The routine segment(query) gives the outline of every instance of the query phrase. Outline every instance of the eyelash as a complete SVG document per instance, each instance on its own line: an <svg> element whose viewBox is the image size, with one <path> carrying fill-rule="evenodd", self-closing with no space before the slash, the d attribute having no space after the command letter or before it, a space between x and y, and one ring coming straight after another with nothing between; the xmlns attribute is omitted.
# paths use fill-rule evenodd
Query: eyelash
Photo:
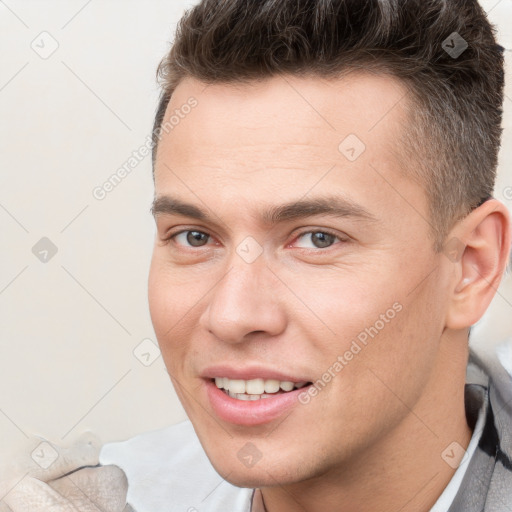
<svg viewBox="0 0 512 512"><path fill-rule="evenodd" d="M328 235L333 237L340 242L344 242L348 241L348 238L344 238L329 230L325 229L321 229L311 230L311 229L300 232L295 236L294 241L308 234L320 233ZM211 235L203 231L196 229L185 229L177 232L169 234L161 241L165 243L169 243L173 240L179 235L183 233L191 232L195 232L200 233L207 236L211 238ZM322 251L320 250L326 251L332 248L336 244L335 243L325 248L300 248L298 249L309 251ZM193 246L185 246L189 250L201 249L207 246L191 247ZM287 244L287 248L288 246L291 244Z"/></svg>

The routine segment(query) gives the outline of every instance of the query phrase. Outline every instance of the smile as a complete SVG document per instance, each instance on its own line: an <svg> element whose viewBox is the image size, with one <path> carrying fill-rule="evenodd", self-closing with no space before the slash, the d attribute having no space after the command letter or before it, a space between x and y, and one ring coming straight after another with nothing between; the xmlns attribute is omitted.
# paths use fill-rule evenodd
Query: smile
<svg viewBox="0 0 512 512"><path fill-rule="evenodd" d="M214 380L216 386L227 394L232 398L240 400L249 401L259 400L265 398L270 398L277 395L289 392L295 389L300 389L308 383L304 382L281 381L273 379L266 379L258 378L249 380L235 379L230 379L226 377L215 377Z"/></svg>
<svg viewBox="0 0 512 512"><path fill-rule="evenodd" d="M283 381L275 379L252 378L247 380L222 377L203 378L204 399L208 403L213 413L220 419L231 424L250 427L269 423L282 417L292 408L300 406L298 397L312 382L299 381L295 382L288 380Z"/></svg>

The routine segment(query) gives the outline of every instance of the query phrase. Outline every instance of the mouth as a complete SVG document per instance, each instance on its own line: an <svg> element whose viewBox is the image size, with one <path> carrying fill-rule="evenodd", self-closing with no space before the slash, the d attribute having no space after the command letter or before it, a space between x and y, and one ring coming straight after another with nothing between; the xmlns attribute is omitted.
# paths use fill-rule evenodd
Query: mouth
<svg viewBox="0 0 512 512"><path fill-rule="evenodd" d="M267 379L259 378L247 380L239 379L231 379L227 377L215 377L210 380L222 391L230 397L234 399L245 401L253 401L271 398L278 395L288 393L294 390L303 388L311 382L303 382L282 381L271 379Z"/></svg>
<svg viewBox="0 0 512 512"><path fill-rule="evenodd" d="M213 413L221 420L232 425L249 427L267 424L282 417L287 412L300 404L299 395L313 383L305 381L280 380L268 378L234 379L222 376L203 378L203 384L204 398L210 406Z"/></svg>

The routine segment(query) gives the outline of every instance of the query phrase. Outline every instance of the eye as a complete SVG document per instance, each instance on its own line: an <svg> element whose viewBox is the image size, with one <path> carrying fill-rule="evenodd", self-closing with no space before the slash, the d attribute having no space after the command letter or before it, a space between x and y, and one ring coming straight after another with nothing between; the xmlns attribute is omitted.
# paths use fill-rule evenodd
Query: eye
<svg viewBox="0 0 512 512"><path fill-rule="evenodd" d="M206 233L194 230L186 230L177 233L169 237L169 238L177 241L181 245L195 247L205 246L211 236Z"/></svg>
<svg viewBox="0 0 512 512"><path fill-rule="evenodd" d="M329 247L334 244L336 240L341 241L341 238L331 233L323 231L308 231L310 232L305 232L298 235L297 240L304 239L309 241L311 245L305 245L299 246L302 248L307 248L320 249Z"/></svg>

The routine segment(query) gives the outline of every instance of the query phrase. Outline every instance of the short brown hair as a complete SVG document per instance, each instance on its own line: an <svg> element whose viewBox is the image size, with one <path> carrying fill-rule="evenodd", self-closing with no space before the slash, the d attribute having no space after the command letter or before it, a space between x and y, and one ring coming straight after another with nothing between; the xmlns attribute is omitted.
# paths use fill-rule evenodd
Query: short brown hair
<svg viewBox="0 0 512 512"><path fill-rule="evenodd" d="M500 144L504 79L503 48L495 40L496 30L476 0L203 0L187 12L179 22L173 45L158 67L157 74L162 90L153 128L153 167L156 161L159 137L166 108L175 88L187 76L208 83L232 83L258 80L284 74L336 77L347 71L360 69L388 74L402 80L411 93L407 111L410 121L404 128L399 154L402 169L422 183L429 198L432 233L439 251L448 231L454 223L492 196ZM453 53L457 48L464 49L461 54Z"/></svg>

